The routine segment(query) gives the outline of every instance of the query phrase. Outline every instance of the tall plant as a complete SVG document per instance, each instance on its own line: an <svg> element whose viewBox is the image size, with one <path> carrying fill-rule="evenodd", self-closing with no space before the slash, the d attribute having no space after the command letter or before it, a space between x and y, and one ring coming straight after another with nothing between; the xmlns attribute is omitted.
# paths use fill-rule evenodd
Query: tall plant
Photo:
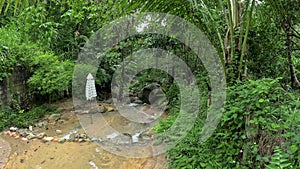
<svg viewBox="0 0 300 169"><path fill-rule="evenodd" d="M265 0L266 3L271 6L273 12L277 15L273 18L277 21L277 23L281 28L284 32L285 39L285 43L282 44L286 46L286 57L288 62L289 72L290 70L291 86L294 88L300 88L300 83L296 73L295 67L293 61L293 55L295 52L300 50L300 44L296 42L296 40L300 41L300 34L299 30L296 29L297 25L299 26L300 22L299 15L300 6L299 8L300 1L298 0L279 0L275 2L276 1L269 0Z"/></svg>

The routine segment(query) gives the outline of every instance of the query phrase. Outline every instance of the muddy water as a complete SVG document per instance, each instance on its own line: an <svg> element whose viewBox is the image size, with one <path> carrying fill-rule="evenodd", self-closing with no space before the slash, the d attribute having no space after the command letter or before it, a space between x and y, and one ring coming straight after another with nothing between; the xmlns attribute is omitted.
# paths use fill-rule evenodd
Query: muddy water
<svg viewBox="0 0 300 169"><path fill-rule="evenodd" d="M128 156L117 155L113 150L117 148L116 152L123 151L128 151L129 153L142 152L143 155L149 150L151 155L152 149L146 146L149 142L141 140L141 138L135 136L136 133L147 131L152 124L141 124L133 123L114 111L102 114L107 126L108 125L115 130L112 131L102 132L103 140L99 141L79 143L70 142L62 143L52 143L54 142L43 143L38 140L33 140L28 143L5 136L1 136L8 142L11 144L11 154L8 162L5 167L5 169L61 169L59 168L85 169L163 169L166 161L163 154L154 157L152 156L145 156L145 158L129 158L134 154L128 154ZM65 136L71 131L78 128L78 132L83 132L84 129L80 128L81 125L77 118L83 118L90 124L91 115L84 115L80 117L75 116L71 111L72 109L72 100L68 100L58 104L59 108L66 118L68 117L63 124L49 124L49 130L36 129L36 130L45 131L49 136L55 134L55 130L59 129L63 131L61 137ZM99 122L99 118L97 118L97 114L92 116L93 122L93 129L95 124L104 124ZM114 135L114 133L122 133L122 135ZM147 147L143 150L141 147Z"/></svg>

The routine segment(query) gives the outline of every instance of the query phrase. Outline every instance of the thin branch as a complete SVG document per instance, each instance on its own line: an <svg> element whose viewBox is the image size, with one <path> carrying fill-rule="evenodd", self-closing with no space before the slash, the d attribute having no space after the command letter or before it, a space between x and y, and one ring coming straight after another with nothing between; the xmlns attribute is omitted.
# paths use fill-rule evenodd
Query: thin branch
<svg viewBox="0 0 300 169"><path fill-rule="evenodd" d="M291 28L294 32L295 34L296 32L297 36L299 36L300 38L300 34L292 25Z"/></svg>
<svg viewBox="0 0 300 169"><path fill-rule="evenodd" d="M300 39L300 36L293 33L289 34L291 35L287 35L290 36Z"/></svg>

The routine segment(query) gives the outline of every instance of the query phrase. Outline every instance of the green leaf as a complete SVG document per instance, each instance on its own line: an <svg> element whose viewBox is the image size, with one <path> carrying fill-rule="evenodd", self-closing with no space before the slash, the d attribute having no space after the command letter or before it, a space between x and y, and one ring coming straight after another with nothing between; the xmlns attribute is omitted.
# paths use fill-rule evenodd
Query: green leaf
<svg viewBox="0 0 300 169"><path fill-rule="evenodd" d="M296 145L291 145L290 148L292 153L294 153L299 150L299 147Z"/></svg>
<svg viewBox="0 0 300 169"><path fill-rule="evenodd" d="M265 101L262 97L261 99L259 99L260 104L261 103Z"/></svg>

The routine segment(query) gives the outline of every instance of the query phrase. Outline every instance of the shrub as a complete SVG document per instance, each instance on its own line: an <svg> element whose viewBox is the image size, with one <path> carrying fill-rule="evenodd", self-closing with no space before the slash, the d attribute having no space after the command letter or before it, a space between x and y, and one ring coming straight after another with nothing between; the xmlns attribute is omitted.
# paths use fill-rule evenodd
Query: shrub
<svg viewBox="0 0 300 169"><path fill-rule="evenodd" d="M2 106L0 112L0 120L1 118L0 125L0 131L6 128L11 126L15 126L20 128L27 127L30 125L32 125L45 115L48 114L57 113L56 109L50 108L46 106L42 106L36 107L28 111L20 110L17 112L12 110L10 107L6 106Z"/></svg>
<svg viewBox="0 0 300 169"><path fill-rule="evenodd" d="M57 56L50 54L45 54L33 58L31 65L30 65L34 72L32 76L28 80L29 87L30 91L36 94L44 96L48 96L50 101L61 98L66 95L69 95L70 93L74 64L72 61L59 61Z"/></svg>
<svg viewBox="0 0 300 169"><path fill-rule="evenodd" d="M167 156L170 160L169 166L172 168L189 168L193 169L198 168L263 168L276 158L276 153L272 160L270 160L276 146L280 146L291 166L296 167L299 163L299 129L299 109L300 103L293 93L285 91L279 84L279 79L267 79L251 80L228 88L227 93L227 99L224 113L218 127L213 136L203 143L199 141L200 134L203 124L203 119L198 118L194 127L186 137L175 147L167 152ZM170 118L165 121L161 120L159 126L163 128L170 126ZM160 129L157 131L164 131L164 129Z"/></svg>

